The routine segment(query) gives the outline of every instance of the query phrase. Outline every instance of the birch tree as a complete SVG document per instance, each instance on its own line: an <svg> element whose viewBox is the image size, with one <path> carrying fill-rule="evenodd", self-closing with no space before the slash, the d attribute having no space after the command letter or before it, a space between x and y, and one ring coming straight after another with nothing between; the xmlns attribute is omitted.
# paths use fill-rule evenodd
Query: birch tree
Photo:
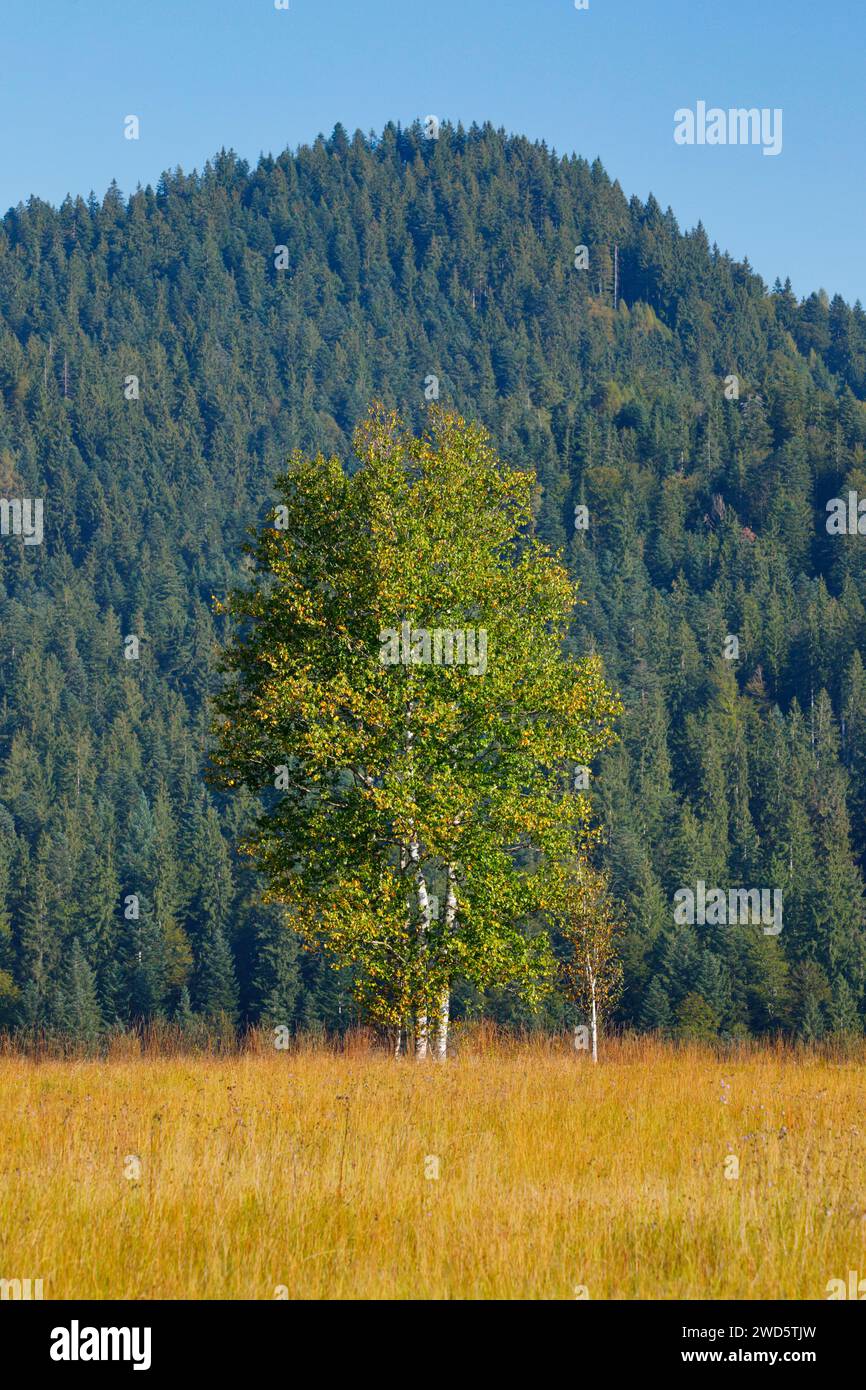
<svg viewBox="0 0 866 1390"><path fill-rule="evenodd" d="M569 951L562 968L566 992L588 1024L593 1062L598 1061L598 1035L620 997L623 975L616 938L621 925L616 906L610 894L606 875L593 868L584 856L577 860L572 880L565 893L559 923Z"/></svg>
<svg viewBox="0 0 866 1390"><path fill-rule="evenodd" d="M329 951L338 964L355 966L359 999L373 1022L392 1033L413 1030L417 1057L447 1055L451 984L459 977L481 987L512 982L536 998L555 968L547 934L533 928L560 899L575 826L587 821L586 797L563 790L562 768L573 762L585 765L610 741L619 703L607 688L597 658L576 659L562 651L577 597L563 565L533 535L534 475L501 463L483 429L433 407L424 435L415 438L394 415L374 410L355 436L356 464L296 454L276 486L280 501L251 545L252 577L219 608L233 626L222 664L229 680L218 701L212 778L227 789L250 788L262 797L262 812L244 844L266 879L268 900L285 903L306 943Z"/></svg>

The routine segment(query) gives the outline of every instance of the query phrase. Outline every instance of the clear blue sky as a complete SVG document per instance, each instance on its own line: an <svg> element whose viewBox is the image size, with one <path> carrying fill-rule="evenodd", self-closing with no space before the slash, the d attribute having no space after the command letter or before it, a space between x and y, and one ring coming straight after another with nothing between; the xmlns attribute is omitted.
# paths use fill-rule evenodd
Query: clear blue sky
<svg viewBox="0 0 866 1390"><path fill-rule="evenodd" d="M5 0L0 27L0 204L3 210L34 193L56 204L68 192L101 195L113 177L125 193L178 165L189 171L225 145L249 159L308 141L341 121L351 133L432 114L468 123L486 121L603 162L628 195L654 192L663 206L672 206L683 229L702 219L711 240L750 262L769 281L789 274L799 295L820 287L865 301L866 8L852 0L590 0L590 10L576 12L573 0L291 0L289 12L275 10L273 0ZM782 107L784 145L775 159L755 147L681 147L673 142L674 111L702 100L711 106ZM139 142L123 139L123 118L132 113L142 120Z"/></svg>

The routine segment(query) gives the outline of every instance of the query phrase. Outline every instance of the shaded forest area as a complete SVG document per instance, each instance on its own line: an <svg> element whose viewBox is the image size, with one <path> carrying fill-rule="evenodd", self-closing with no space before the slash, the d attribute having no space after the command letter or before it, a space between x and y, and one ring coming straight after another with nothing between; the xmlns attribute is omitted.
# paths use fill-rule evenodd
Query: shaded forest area
<svg viewBox="0 0 866 1390"><path fill-rule="evenodd" d="M487 425L503 458L538 471L538 531L562 550L582 589L571 640L576 653L597 650L626 705L621 742L594 767L594 806L604 826L603 858L627 915L620 1023L702 1038L789 1030L805 1038L863 1030L866 978L863 874L866 851L866 539L827 533L826 502L866 488L866 314L819 290L801 302L711 246L702 226L685 234L655 200L627 200L602 167L491 129L443 126L438 141L389 125L379 137L344 132L253 166L224 151L198 175L167 174L155 189L17 207L0 226L0 493L44 499L45 544L0 540L0 1026L94 1038L101 1030L165 1016L193 1030L215 1019L339 1030L355 1020L349 980L300 948L233 848L254 807L224 800L203 784L219 629L210 604L241 577L241 540L274 503L270 483L295 447L349 457L351 432L375 397L420 425L429 377L438 377L441 402ZM783 890L782 933L675 925L672 895L695 882ZM522 1004L508 993L462 991L454 1012L526 1024ZM567 1011L554 994L537 1022L559 1027ZM739 659L724 658L729 633L739 637ZM575 506L587 507L588 528L575 530ZM575 268L577 245L588 247L588 270Z"/></svg>

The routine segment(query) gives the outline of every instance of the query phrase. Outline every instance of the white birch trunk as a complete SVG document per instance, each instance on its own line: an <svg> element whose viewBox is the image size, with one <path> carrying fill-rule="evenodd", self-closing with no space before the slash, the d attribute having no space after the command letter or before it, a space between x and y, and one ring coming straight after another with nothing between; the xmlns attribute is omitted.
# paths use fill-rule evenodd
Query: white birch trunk
<svg viewBox="0 0 866 1390"><path fill-rule="evenodd" d="M431 905L425 877L419 866L415 876L416 880L418 904L421 916L421 922L419 928L419 943L422 954L425 949L431 921ZM415 1026L415 1056L418 1061L426 1059L429 1043L429 1022L426 1007L416 1015ZM409 848L410 861L418 866L420 858L420 847L417 841L413 840Z"/></svg>
<svg viewBox="0 0 866 1390"><path fill-rule="evenodd" d="M447 1056L447 1048L450 1019L450 986L446 985L439 999L435 1053L437 1060L445 1060ZM447 868L447 890L444 925L446 943L452 931L456 918L457 904L455 875L453 865L449 864Z"/></svg>
<svg viewBox="0 0 866 1390"><path fill-rule="evenodd" d="M597 1045L597 1015L596 992L596 978L590 962L589 954L587 957L587 967L591 999L591 1029L592 1059L595 1064L598 1060Z"/></svg>
<svg viewBox="0 0 866 1390"><path fill-rule="evenodd" d="M438 1060L444 1061L447 1056L447 1045L450 1016L450 989L446 987L441 995L438 1008L436 1041L435 1046L435 1055Z"/></svg>
<svg viewBox="0 0 866 1390"><path fill-rule="evenodd" d="M430 925L430 917L431 907L425 878L420 866L420 846L413 823L411 831L411 838L408 848L408 864L414 865L417 897L421 920L418 930L418 944L422 956L426 949L426 940ZM415 1015L414 1021L415 1031L415 1056L418 1061L426 1059L429 1040L429 1027L426 1006ZM405 743L406 757L410 777L412 772L413 758L413 732L411 726L411 719L414 707L411 701L405 712Z"/></svg>

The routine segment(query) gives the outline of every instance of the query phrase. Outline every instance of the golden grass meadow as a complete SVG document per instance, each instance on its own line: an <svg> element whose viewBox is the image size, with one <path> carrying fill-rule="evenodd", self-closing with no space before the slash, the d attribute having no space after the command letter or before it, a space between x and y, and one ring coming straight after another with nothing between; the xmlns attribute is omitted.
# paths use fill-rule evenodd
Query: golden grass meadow
<svg viewBox="0 0 866 1390"><path fill-rule="evenodd" d="M444 1064L396 1060L359 1038L340 1052L306 1043L281 1053L262 1047L227 1056L114 1055L103 1061L0 1056L0 1278L42 1278L45 1299L673 1299L677 1298L824 1299L828 1281L866 1267L866 1127L863 1056L753 1047L726 1054L635 1039L610 1042L597 1066L563 1039L509 1042L480 1032L463 1038L458 1055Z"/></svg>

